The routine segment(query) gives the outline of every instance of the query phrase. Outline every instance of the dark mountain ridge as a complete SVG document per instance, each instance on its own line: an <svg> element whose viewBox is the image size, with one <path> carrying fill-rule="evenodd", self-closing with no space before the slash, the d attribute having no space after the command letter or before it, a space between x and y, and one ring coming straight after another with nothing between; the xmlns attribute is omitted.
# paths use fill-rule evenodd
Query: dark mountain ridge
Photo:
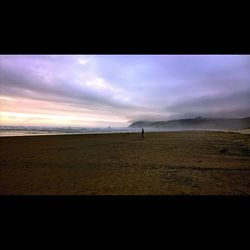
<svg viewBox="0 0 250 250"><path fill-rule="evenodd" d="M151 128L160 129L166 128L164 129L245 129L250 127L250 117L242 118L211 118L195 117L197 118L187 119L183 119L164 121L151 122L143 121L138 121L133 123L128 127L133 128L147 127Z"/></svg>

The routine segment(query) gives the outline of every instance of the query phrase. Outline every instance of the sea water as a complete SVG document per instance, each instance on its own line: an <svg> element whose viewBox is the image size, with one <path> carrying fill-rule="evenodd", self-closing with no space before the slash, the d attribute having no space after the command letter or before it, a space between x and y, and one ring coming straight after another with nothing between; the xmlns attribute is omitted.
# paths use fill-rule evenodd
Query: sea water
<svg viewBox="0 0 250 250"><path fill-rule="evenodd" d="M97 128L75 127L55 127L33 126L0 126L0 137L21 136L29 136L46 135L77 134L105 134L112 133L110 134L117 133L141 133L141 128L128 127L112 128L107 127L105 128ZM166 132L173 131L171 132L178 131L189 131L187 130L195 131L195 129L182 129L178 128L174 129L158 128L153 128L148 127L144 128L145 133L150 132ZM224 131L226 130L222 130L220 131ZM217 131L219 130L214 130Z"/></svg>
<svg viewBox="0 0 250 250"><path fill-rule="evenodd" d="M111 133L132 133L141 132L141 129L135 128L96 128L74 127L51 127L31 126L0 126L0 137L19 136L29 136L46 135L50 135L71 134L92 134Z"/></svg>

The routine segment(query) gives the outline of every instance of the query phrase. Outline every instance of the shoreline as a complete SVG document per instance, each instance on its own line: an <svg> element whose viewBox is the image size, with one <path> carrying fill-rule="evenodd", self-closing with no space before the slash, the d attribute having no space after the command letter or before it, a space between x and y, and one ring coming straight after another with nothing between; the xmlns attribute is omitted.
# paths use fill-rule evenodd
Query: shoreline
<svg viewBox="0 0 250 250"><path fill-rule="evenodd" d="M0 132L0 138L11 137L28 137L33 136L31 137L40 136L48 136L75 135L93 135L108 134L112 135L113 134L141 134L141 132L139 131L127 131L121 132L123 131L119 131L117 132L105 132L81 133L59 133L37 134L33 134L13 135L2 135ZM194 132L218 132L235 133L246 134L250 134L250 129L242 130L236 131L238 130L193 130L189 129L191 130L179 130L159 131L151 131L145 132L145 135L151 133L169 133Z"/></svg>

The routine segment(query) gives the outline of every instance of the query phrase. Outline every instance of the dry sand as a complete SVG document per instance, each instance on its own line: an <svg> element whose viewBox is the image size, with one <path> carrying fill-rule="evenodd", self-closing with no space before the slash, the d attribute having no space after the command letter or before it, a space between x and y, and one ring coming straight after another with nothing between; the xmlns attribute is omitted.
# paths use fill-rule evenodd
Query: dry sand
<svg viewBox="0 0 250 250"><path fill-rule="evenodd" d="M245 134L222 132L190 132L146 133L144 139L138 134L65 135L53 136L11 137L0 138L0 194L5 195L12 194L37 195L41 194L45 195L72 194L76 195L103 194L114 194L177 195L241 195L250 194L250 135Z"/></svg>

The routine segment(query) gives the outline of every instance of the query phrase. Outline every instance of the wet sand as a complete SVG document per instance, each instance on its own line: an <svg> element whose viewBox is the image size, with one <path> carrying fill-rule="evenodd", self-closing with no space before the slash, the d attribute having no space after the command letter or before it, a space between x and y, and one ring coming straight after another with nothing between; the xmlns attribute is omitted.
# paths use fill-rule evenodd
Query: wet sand
<svg viewBox="0 0 250 250"><path fill-rule="evenodd" d="M122 194L163 195L250 195L250 135L246 134L223 132L190 132L146 133L143 139L140 134L109 134L87 135L63 135L20 137L0 137L0 195L6 195L90 195L118 195Z"/></svg>

